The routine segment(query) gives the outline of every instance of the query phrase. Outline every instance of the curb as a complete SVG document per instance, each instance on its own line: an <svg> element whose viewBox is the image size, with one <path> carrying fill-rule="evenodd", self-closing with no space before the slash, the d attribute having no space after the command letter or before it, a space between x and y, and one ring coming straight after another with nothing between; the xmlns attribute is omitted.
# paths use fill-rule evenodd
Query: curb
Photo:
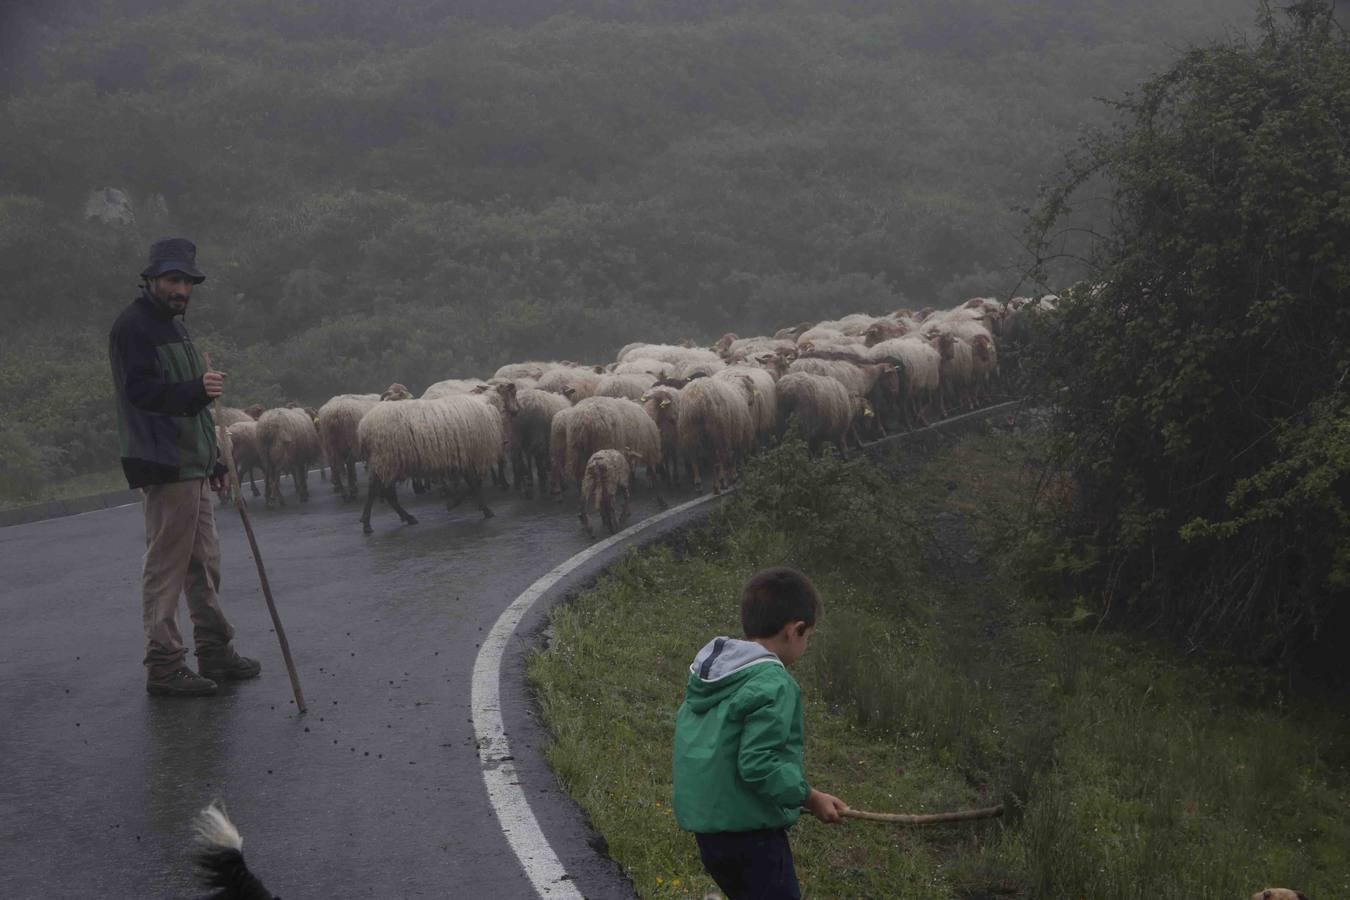
<svg viewBox="0 0 1350 900"><path fill-rule="evenodd" d="M708 494L682 505L676 514L652 524L639 523L571 557L522 593L510 606L519 610L514 624L502 625L511 613L509 608L493 628L500 653L497 673L485 672L483 677L497 676L493 710L500 718L488 728L481 727L475 702L475 727L485 782L496 815L522 867L540 897L633 898L636 892L627 877L605 851L605 839L593 830L583 809L562 789L541 751L551 740L525 676L529 654L542 646L551 611L562 603L569 602L591 586L628 551L645 548L701 521L735 490L735 486L719 496ZM863 454L936 438L953 438L986 425L991 416L1011 414L1026 401L1012 400L948 419L916 431L899 433L862 445ZM544 798L551 794L559 801L530 804L527 797ZM476 660L474 692L479 691Z"/></svg>

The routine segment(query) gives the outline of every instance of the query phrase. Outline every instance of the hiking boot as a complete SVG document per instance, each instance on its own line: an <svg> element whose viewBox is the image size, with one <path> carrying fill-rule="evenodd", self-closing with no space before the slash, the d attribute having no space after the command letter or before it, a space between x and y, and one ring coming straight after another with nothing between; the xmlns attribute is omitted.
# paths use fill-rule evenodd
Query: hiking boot
<svg viewBox="0 0 1350 900"><path fill-rule="evenodd" d="M202 677L187 667L183 666L163 676L148 678L146 687L149 694L154 695L181 696L203 696L217 694L218 686L215 681Z"/></svg>
<svg viewBox="0 0 1350 900"><path fill-rule="evenodd" d="M219 681L223 680L234 681L251 679L259 675L261 666L258 661L235 653L227 657L211 657L199 658L198 663L199 672L203 677Z"/></svg>

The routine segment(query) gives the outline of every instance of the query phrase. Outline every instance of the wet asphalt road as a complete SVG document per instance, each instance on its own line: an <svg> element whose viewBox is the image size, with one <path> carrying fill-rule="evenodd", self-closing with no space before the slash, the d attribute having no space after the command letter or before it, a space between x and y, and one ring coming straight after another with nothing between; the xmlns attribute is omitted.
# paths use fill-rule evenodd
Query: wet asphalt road
<svg viewBox="0 0 1350 900"><path fill-rule="evenodd" d="M223 553L222 605L236 630L236 647L263 662L262 678L226 687L217 698L154 698L145 694L138 585L144 534L139 505L0 529L0 894L14 898L199 897L191 879L189 822L213 797L222 799L244 835L247 860L272 891L286 897L534 897L486 801L469 710L469 683L478 644L504 607L536 578L590 543L576 521L572 494L565 505L489 493L497 517L485 521L467 505L449 513L434 498L403 498L421 524L403 527L389 508L376 504L373 536L362 536L357 504L343 504L312 476L310 504L289 503L284 510L249 509L310 710L298 716L238 515L231 506L215 512ZM535 757L523 779L538 818L582 892L589 897L632 896L612 865L587 849L581 818ZM657 511L649 492L634 496L633 521ZM190 636L190 623L180 607L180 627Z"/></svg>

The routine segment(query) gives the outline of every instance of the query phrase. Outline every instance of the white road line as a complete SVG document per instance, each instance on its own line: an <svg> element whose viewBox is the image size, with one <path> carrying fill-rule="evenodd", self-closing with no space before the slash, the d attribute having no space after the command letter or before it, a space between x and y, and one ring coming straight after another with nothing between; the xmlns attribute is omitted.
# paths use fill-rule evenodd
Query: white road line
<svg viewBox="0 0 1350 900"><path fill-rule="evenodd" d="M474 665L471 694L471 708L476 741L488 796L511 847L539 897L581 900L583 895L568 877L562 864L542 832L520 785L500 709L502 666L505 651L514 631L538 599L563 577L606 550L659 523L716 498L711 494L692 500L644 520L580 552L541 577L515 599L500 616L482 644Z"/></svg>

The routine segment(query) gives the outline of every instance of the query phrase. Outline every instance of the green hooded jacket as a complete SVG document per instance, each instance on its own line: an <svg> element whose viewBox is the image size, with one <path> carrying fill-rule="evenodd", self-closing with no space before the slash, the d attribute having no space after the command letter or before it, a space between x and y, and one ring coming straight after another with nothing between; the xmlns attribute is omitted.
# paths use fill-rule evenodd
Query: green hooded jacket
<svg viewBox="0 0 1350 900"><path fill-rule="evenodd" d="M788 827L796 823L809 790L803 771L803 711L800 688L776 655L754 642L718 637L703 647L690 667L686 698L678 710L673 753L674 807L679 827L695 833L734 832Z"/></svg>

